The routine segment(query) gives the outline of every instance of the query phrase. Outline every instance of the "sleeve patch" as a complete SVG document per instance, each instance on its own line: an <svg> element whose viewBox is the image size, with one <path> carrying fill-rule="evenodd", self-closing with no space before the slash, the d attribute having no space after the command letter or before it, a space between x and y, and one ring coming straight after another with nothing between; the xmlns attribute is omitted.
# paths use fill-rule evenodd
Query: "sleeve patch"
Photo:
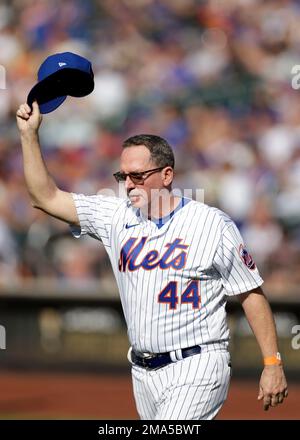
<svg viewBox="0 0 300 440"><path fill-rule="evenodd" d="M248 252L246 248L245 248L243 244L242 243L239 247L239 253L240 257L243 262L247 267L247 268L251 270L255 270L256 269L256 265L252 257Z"/></svg>

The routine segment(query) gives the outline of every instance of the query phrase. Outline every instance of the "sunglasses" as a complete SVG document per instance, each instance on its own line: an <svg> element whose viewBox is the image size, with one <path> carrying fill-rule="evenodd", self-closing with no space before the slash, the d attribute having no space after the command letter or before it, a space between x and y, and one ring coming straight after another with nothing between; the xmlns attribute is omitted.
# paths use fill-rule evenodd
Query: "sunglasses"
<svg viewBox="0 0 300 440"><path fill-rule="evenodd" d="M113 174L117 182L125 182L127 178L127 176L129 176L131 181L135 184L142 184L147 177L156 172L161 171L161 170L166 167L161 167L149 170L148 170L141 172L137 172L125 173L120 171Z"/></svg>

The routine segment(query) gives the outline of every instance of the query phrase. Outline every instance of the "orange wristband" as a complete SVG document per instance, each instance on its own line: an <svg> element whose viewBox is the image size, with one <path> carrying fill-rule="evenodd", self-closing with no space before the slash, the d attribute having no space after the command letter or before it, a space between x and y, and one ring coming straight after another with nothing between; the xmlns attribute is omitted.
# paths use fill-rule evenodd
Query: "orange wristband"
<svg viewBox="0 0 300 440"><path fill-rule="evenodd" d="M267 357L264 358L264 366L278 365L282 365L282 363L281 356L279 352L277 352L276 355L271 356Z"/></svg>

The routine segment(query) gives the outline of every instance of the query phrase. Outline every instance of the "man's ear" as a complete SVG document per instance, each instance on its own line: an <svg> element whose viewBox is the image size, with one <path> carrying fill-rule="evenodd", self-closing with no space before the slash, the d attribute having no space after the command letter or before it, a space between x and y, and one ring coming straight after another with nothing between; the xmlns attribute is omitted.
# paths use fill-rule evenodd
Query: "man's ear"
<svg viewBox="0 0 300 440"><path fill-rule="evenodd" d="M168 166L163 170L164 176L164 182L166 186L168 186L172 183L174 175L174 172L172 167Z"/></svg>

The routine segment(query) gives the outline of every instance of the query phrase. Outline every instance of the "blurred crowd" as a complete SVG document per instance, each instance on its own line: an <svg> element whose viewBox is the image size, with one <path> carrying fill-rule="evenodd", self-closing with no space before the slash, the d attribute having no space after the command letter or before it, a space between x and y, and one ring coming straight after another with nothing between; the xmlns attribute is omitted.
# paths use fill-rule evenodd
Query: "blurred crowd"
<svg viewBox="0 0 300 440"><path fill-rule="evenodd" d="M292 68L300 63L300 0L294 0L66 0L7 0L0 3L0 63L5 69L5 86L0 91L0 285L2 289L13 286L21 286L28 281L44 279L85 286L91 281L112 276L107 256L99 243L89 238L78 241L71 237L68 226L32 208L24 184L19 137L15 122L15 112L35 83L38 67L47 56L57 52L72 51L92 60L95 77L95 91L84 99L68 98L58 110L44 117L40 135L43 153L51 173L61 188L70 191L93 194L102 188L116 188L111 173L117 172L122 140L133 134L154 133L166 138L173 147L176 155L176 188L204 189L204 201L225 211L236 221L255 260L268 286L268 295L286 295L297 290L300 274L300 92L293 82Z"/></svg>

